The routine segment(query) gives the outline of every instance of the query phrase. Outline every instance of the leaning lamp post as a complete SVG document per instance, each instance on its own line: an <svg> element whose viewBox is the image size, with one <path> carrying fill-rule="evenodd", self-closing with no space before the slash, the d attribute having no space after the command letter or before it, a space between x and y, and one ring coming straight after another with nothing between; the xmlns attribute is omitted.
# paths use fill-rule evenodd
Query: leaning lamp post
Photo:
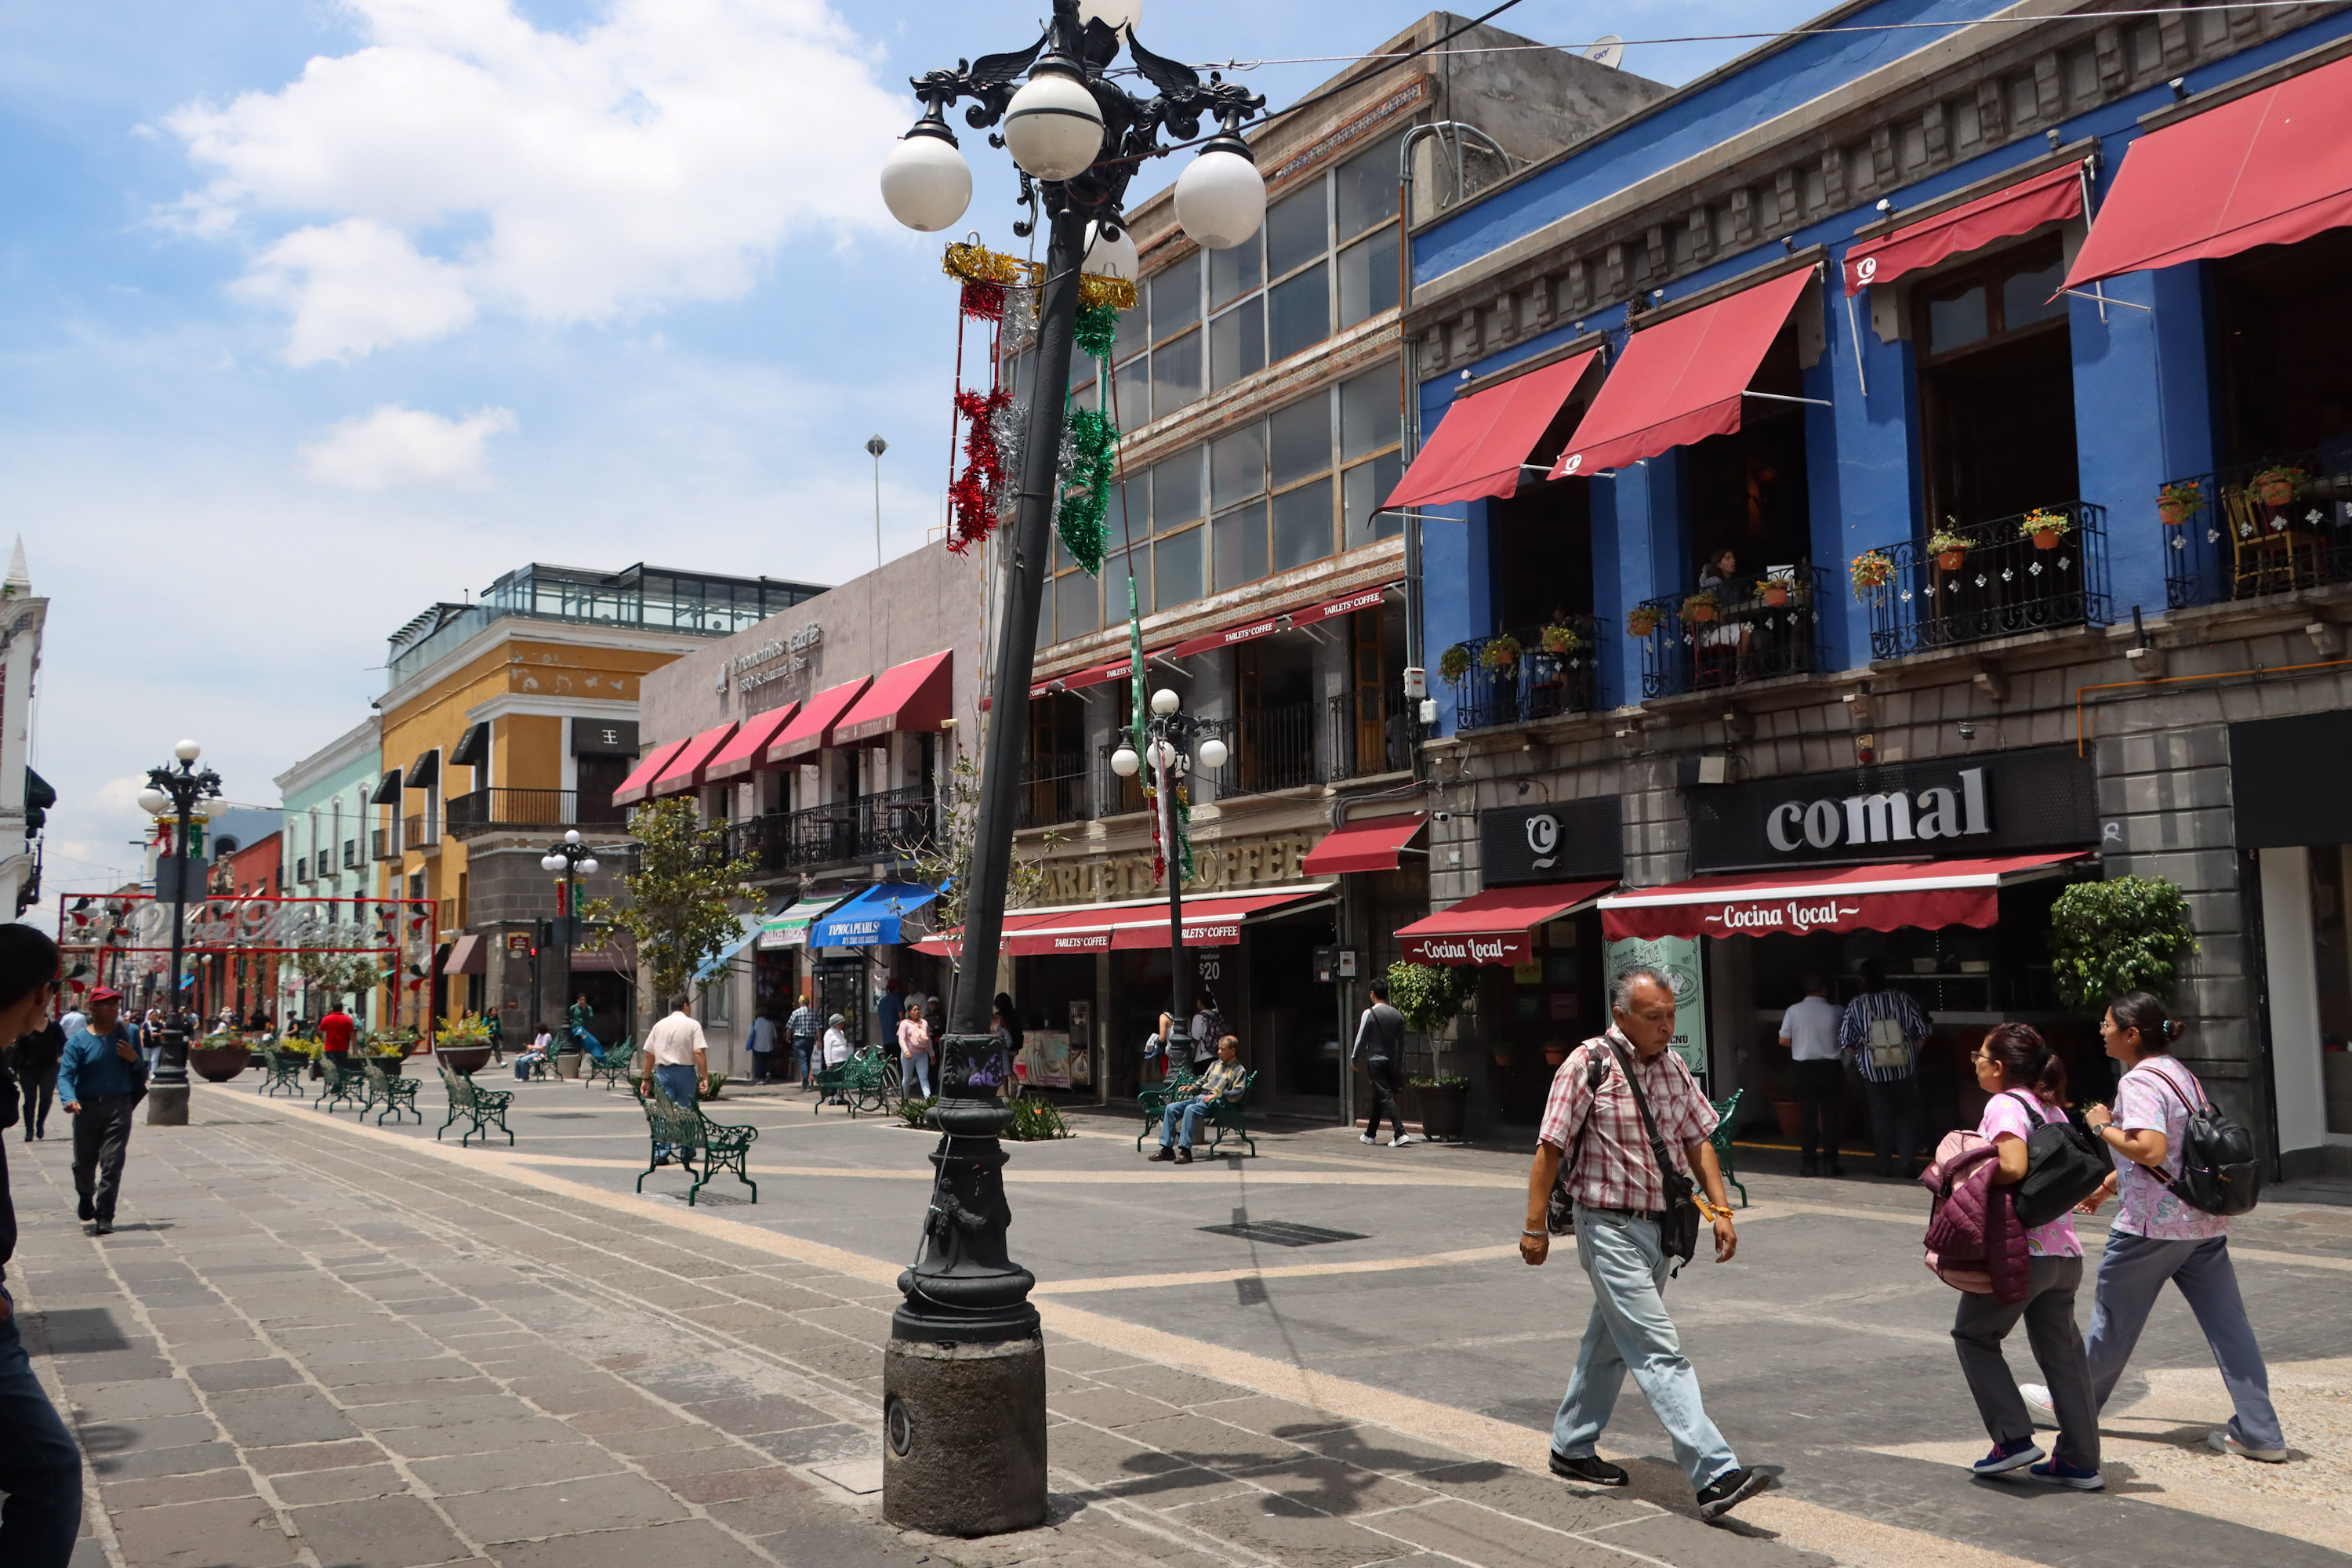
<svg viewBox="0 0 2352 1568"><path fill-rule="evenodd" d="M1212 773L1224 766L1229 749L1206 721L1182 711L1179 693L1163 687L1151 696L1145 741L1157 784L1157 803L1167 875L1171 985L1171 1027L1162 1042L1163 1061L1170 1071L1193 1053L1188 1027L1192 1013L1192 973L1185 959L1181 921L1182 868L1174 791L1194 763ZM1131 734L1109 759L1113 771L1124 778L1137 775L1145 759L1135 751Z"/></svg>
<svg viewBox="0 0 2352 1568"><path fill-rule="evenodd" d="M149 1125L184 1126L188 1118L189 1084L186 1069L187 1034L182 1023L180 986L184 957L184 913L195 861L192 843L192 823L199 814L209 819L224 809L220 777L209 767L195 767L202 750L194 740L182 740L173 750L177 763L151 769L137 804L152 816L173 818L171 854L158 858L159 883L168 881L173 911L171 959L163 1037L149 1088L146 1120Z"/></svg>
<svg viewBox="0 0 2352 1568"><path fill-rule="evenodd" d="M885 1518L902 1526L967 1537L1028 1528L1045 1516L1045 1367L1038 1314L1027 1299L1034 1278L1009 1258L1000 1134L1012 1118L997 1094L1012 1068L988 1022L1000 949L1026 725L1003 705L1029 688L1065 415L1058 391L1030 402L1010 534L999 549L1001 612L992 682L1000 708L985 734L957 981L941 1057L935 1183L916 1260L903 1274L885 1371ZM945 113L966 99L965 122L1012 154L1030 217L1013 231L1029 236L1042 216L1049 237L1038 309L1034 388L1066 386L1083 270L1134 272L1121 203L1138 163L1170 152L1159 132L1190 142L1208 118L1220 126L1176 184L1178 222L1202 247L1226 249L1254 236L1263 219L1266 193L1239 128L1264 107L1264 98L1151 53L1134 38L1139 0L1055 0L1046 33L1028 47L912 79L925 113L884 163L881 193L894 216L918 232L945 231L964 216L973 181ZM1108 77L1123 44L1153 97L1131 96Z"/></svg>
<svg viewBox="0 0 2352 1568"><path fill-rule="evenodd" d="M571 985L572 957L580 935L578 910L578 878L594 874L601 868L592 847L585 844L577 829L570 829L540 859L543 870L563 876L563 896L556 931L563 958L555 1006L567 1020Z"/></svg>

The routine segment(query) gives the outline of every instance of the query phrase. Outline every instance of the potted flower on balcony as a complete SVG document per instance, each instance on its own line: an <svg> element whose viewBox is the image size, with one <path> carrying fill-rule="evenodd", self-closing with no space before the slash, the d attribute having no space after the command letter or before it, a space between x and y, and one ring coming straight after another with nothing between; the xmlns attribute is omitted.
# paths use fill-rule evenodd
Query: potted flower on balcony
<svg viewBox="0 0 2352 1568"><path fill-rule="evenodd" d="M2179 527L2204 509L2205 501L2201 484L2197 480L2171 481L2161 486L2157 499L2159 520L2164 526Z"/></svg>
<svg viewBox="0 0 2352 1568"><path fill-rule="evenodd" d="M1487 640L1481 658L1489 669L1498 674L1507 674L1516 667L1522 651L1522 645L1513 634L1502 633Z"/></svg>
<svg viewBox="0 0 2352 1568"><path fill-rule="evenodd" d="M1682 605L1682 616L1685 621L1696 624L1714 622L1718 616L1718 605L1714 591L1707 589L1702 589L1685 598Z"/></svg>
<svg viewBox="0 0 2352 1568"><path fill-rule="evenodd" d="M1636 639L1646 639L1651 637L1662 619L1662 613L1653 605L1638 605L1627 613L1625 625L1628 637Z"/></svg>
<svg viewBox="0 0 2352 1568"><path fill-rule="evenodd" d="M1850 564L1850 578L1856 598L1862 600L1874 591L1882 587L1891 581L1894 570L1892 559L1883 551L1872 550L1857 555Z"/></svg>
<svg viewBox="0 0 2352 1568"><path fill-rule="evenodd" d="M2276 510L2284 509L2293 503L2296 496L2308 486L2310 476L2303 468L2290 465L2277 465L2261 470L2252 476L2252 486L2259 500L2267 507Z"/></svg>
<svg viewBox="0 0 2352 1568"><path fill-rule="evenodd" d="M1456 644L1444 650L1439 660L1439 674L1448 684L1458 686L1469 674L1473 662L1471 652L1465 645Z"/></svg>
<svg viewBox="0 0 2352 1568"><path fill-rule="evenodd" d="M2037 550L2047 551L2056 549L2063 538L2073 531L2074 523L2064 513L2048 509L2037 509L2025 515L2020 525L2020 536L2030 538Z"/></svg>
<svg viewBox="0 0 2352 1568"><path fill-rule="evenodd" d="M1541 632L1541 648L1546 654L1563 655L1573 652L1580 647L1581 639L1577 631L1571 627L1564 626L1546 626Z"/></svg>
<svg viewBox="0 0 2352 1568"><path fill-rule="evenodd" d="M1946 573L1958 572L1962 568L1970 542L1953 526L1953 520L1948 516L1945 526L1931 532L1926 547L1935 556L1937 568Z"/></svg>
<svg viewBox="0 0 2352 1568"><path fill-rule="evenodd" d="M1777 575L1759 579L1757 592L1763 604L1769 607L1780 607L1786 605L1790 596L1792 584L1789 577Z"/></svg>

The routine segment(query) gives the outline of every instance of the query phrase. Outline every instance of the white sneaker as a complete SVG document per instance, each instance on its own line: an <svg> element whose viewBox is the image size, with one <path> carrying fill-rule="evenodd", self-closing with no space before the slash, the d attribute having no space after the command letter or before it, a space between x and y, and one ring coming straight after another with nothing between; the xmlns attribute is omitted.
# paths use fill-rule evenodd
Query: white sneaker
<svg viewBox="0 0 2352 1568"><path fill-rule="evenodd" d="M1367 1145L1374 1145L1378 1142L1374 1135L1367 1131L1360 1136L1360 1142Z"/></svg>
<svg viewBox="0 0 2352 1568"><path fill-rule="evenodd" d="M2037 1426L2055 1428L2058 1425L2055 1410L2046 1386L2034 1384L2022 1384L2019 1385L2032 1421Z"/></svg>
<svg viewBox="0 0 2352 1568"><path fill-rule="evenodd" d="M2252 1460L2267 1463L2284 1463L2289 1456L2284 1448L2256 1448L2244 1444L2232 1433L2226 1430L2215 1430L2209 1433L2208 1441L2210 1447L2221 1453L2231 1454Z"/></svg>
<svg viewBox="0 0 2352 1568"><path fill-rule="evenodd" d="M1394 1147L1405 1146L1420 1141L1410 1134L1399 1133L1391 1139L1390 1146Z"/></svg>

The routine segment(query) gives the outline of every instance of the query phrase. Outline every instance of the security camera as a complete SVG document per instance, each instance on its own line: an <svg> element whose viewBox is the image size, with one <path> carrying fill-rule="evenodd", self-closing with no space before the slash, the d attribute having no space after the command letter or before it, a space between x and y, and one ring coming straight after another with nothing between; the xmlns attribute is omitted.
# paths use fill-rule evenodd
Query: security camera
<svg viewBox="0 0 2352 1568"><path fill-rule="evenodd" d="M1451 821L1451 813L1441 810L1433 813L1433 820L1440 824Z"/></svg>
<svg viewBox="0 0 2352 1568"><path fill-rule="evenodd" d="M1978 732L1974 723L1963 721L1958 722L1957 728L1960 738L1965 741L1973 740Z"/></svg>

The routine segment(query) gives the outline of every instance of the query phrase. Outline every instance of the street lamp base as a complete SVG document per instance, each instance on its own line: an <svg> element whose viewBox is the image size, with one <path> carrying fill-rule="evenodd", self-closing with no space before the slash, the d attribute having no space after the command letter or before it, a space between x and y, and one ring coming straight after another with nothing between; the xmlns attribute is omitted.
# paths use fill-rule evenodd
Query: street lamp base
<svg viewBox="0 0 2352 1568"><path fill-rule="evenodd" d="M1044 1521L1047 1506L1045 1352L1041 1337L980 1342L940 1342L892 1339L886 1348L883 1515L892 1525L943 1535L974 1538L1031 1528Z"/></svg>
<svg viewBox="0 0 2352 1568"><path fill-rule="evenodd" d="M146 1124L152 1126L186 1126L189 1120L189 1087L184 1083L177 1085L156 1085L150 1088L146 1099Z"/></svg>

